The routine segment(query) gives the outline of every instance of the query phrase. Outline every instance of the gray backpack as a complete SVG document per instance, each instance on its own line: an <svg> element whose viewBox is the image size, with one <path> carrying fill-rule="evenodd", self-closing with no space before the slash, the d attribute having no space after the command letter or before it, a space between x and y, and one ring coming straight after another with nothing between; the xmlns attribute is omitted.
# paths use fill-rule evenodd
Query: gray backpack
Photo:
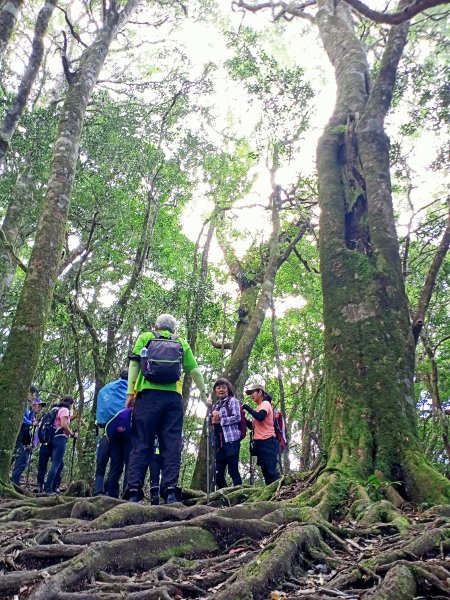
<svg viewBox="0 0 450 600"><path fill-rule="evenodd" d="M141 351L140 358L140 365L142 373L145 379L150 382L160 384L171 384L176 382L181 378L183 358L183 348L176 335L172 335L168 338L163 336L158 332L152 332L155 337L151 339Z"/></svg>

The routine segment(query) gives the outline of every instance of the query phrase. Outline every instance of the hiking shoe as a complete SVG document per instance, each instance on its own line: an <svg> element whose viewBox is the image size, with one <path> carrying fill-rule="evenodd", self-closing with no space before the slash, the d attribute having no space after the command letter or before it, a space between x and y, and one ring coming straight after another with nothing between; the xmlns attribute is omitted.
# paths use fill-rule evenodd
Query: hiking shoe
<svg viewBox="0 0 450 600"><path fill-rule="evenodd" d="M175 490L168 490L167 494L166 495L166 504L168 504L177 503L178 501Z"/></svg>
<svg viewBox="0 0 450 600"><path fill-rule="evenodd" d="M61 494L61 490L60 488L56 488L54 491L54 493L58 495Z"/></svg>
<svg viewBox="0 0 450 600"><path fill-rule="evenodd" d="M155 486L150 488L150 497L151 505L158 506L160 503L159 486Z"/></svg>
<svg viewBox="0 0 450 600"><path fill-rule="evenodd" d="M130 489L125 491L123 495L123 499L127 500L127 501L136 503L142 501L143 499L143 495L142 490L134 489Z"/></svg>

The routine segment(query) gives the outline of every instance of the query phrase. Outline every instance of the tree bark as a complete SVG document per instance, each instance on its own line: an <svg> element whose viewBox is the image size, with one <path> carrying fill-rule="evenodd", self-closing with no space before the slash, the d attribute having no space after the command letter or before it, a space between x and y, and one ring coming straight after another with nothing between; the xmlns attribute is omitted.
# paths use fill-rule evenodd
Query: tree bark
<svg viewBox="0 0 450 600"><path fill-rule="evenodd" d="M26 277L11 329L7 347L0 366L0 394L4 401L0 408L0 417L4 425L0 434L0 480L7 481L11 455L17 433L19 429L28 389L37 366L63 247L64 237L78 156L79 145L86 108L113 39L139 5L140 0L129 0L121 12L117 13L114 5L106 11L104 24L91 45L85 49L81 57L78 70L71 80L61 115L46 198L38 226L34 245Z"/></svg>

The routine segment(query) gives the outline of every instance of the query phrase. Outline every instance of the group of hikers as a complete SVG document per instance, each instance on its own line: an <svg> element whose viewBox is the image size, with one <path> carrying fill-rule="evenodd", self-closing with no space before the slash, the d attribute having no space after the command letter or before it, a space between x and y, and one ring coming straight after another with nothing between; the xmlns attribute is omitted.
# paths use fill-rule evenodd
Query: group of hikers
<svg viewBox="0 0 450 600"><path fill-rule="evenodd" d="M150 472L150 500L156 506L161 498L168 504L179 501L181 491L178 485L182 448L183 412L182 393L182 373L189 375L199 390L201 399L207 407L208 428L212 426L215 452L215 482L218 489L228 486L225 476L227 469L234 486L242 483L239 467L240 444L245 435L246 428L252 430L250 452L257 458L265 483L269 484L280 478L278 463L281 448L285 443L284 433L277 429L277 417L271 402L272 398L260 383L249 387L244 392L254 401L255 407L240 403L235 397L232 385L227 379L219 378L213 385L214 400L206 395L204 380L188 342L176 334L176 319L171 314L162 314L156 319L154 330L140 334L129 357L129 368L122 371L118 379L100 389L97 400L97 432L102 428L103 434L97 446L97 452L94 493L120 497L119 483L123 473L123 498L131 502L140 502L144 497L144 483L148 468ZM39 416L44 404L35 386L31 386L23 422L16 445L15 456L11 479L17 486L29 461L32 448L40 442L36 492L51 494L59 494L67 440L78 435L70 427L70 410L75 400L67 395L40 420ZM46 477L47 466L51 459L51 467ZM108 461L109 472L106 478Z"/></svg>
<svg viewBox="0 0 450 600"><path fill-rule="evenodd" d="M22 474L30 463L32 450L39 445L39 453L37 477L37 487L34 491L38 493L59 494L60 490L66 445L69 438L74 438L78 435L70 427L71 418L70 414L74 401L73 396L64 396L43 419L38 419L43 408L47 404L40 399L37 387L32 385L29 392L22 424L16 441L11 479L16 485L20 485ZM51 465L47 475L47 470L50 460Z"/></svg>

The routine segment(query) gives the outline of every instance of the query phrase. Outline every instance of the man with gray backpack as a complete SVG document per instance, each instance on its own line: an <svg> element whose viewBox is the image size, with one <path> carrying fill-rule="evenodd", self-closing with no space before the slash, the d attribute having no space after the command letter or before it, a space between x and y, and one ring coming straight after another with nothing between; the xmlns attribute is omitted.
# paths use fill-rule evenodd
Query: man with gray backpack
<svg viewBox="0 0 450 600"><path fill-rule="evenodd" d="M143 489L145 475L154 449L155 434L158 438L162 463L160 494L167 504L177 502L177 488L181 457L183 419L182 386L182 373L189 373L200 392L200 399L206 403L206 396L203 378L188 342L176 334L176 320L171 314L162 314L156 320L154 330L143 333L138 337L130 356L128 386L127 407L133 408L132 443L128 472L128 485L123 497L132 502L140 502L143 498Z"/></svg>

